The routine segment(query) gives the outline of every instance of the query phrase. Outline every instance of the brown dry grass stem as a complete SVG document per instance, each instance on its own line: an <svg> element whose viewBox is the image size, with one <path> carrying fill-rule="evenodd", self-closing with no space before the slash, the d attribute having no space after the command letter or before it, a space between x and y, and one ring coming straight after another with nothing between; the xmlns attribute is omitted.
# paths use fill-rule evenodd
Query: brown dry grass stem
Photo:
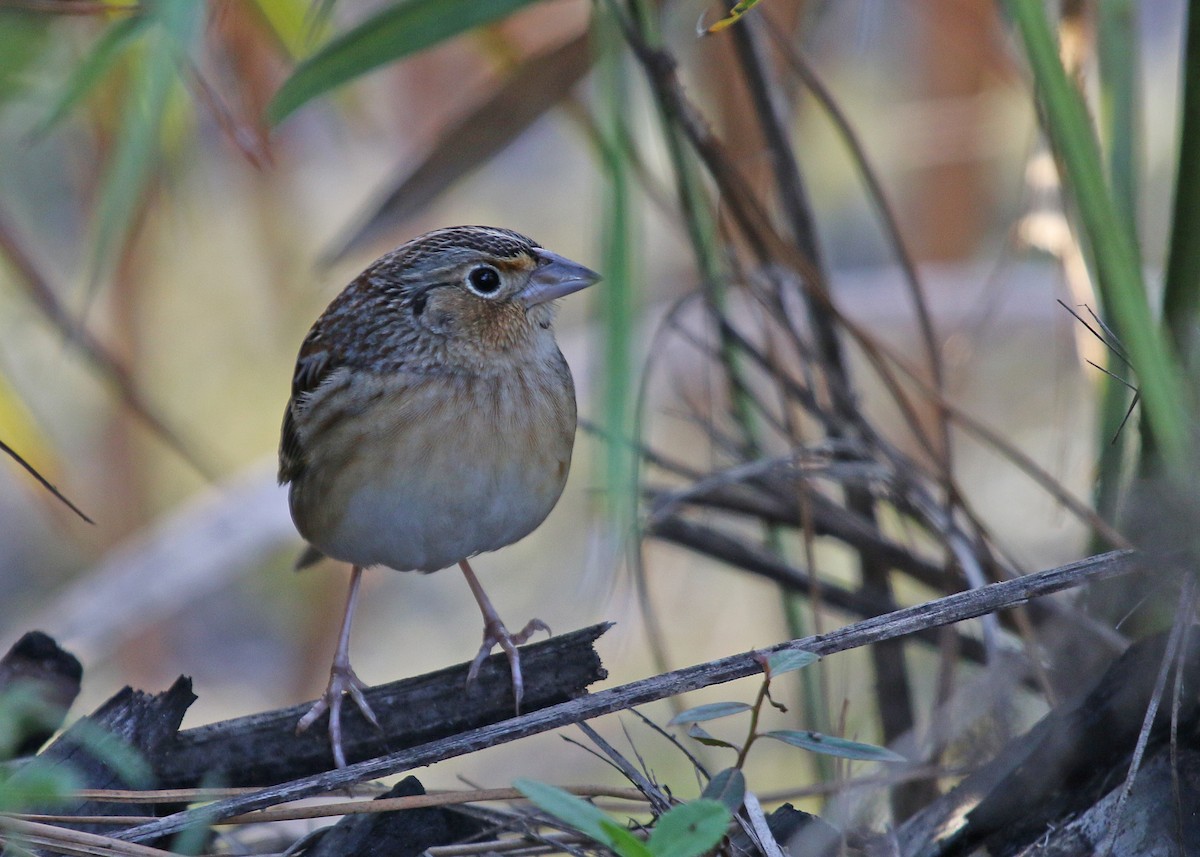
<svg viewBox="0 0 1200 857"><path fill-rule="evenodd" d="M267 809L225 819L223 823L237 825L396 811L497 801L523 801L523 794L512 788L466 790L399 797L330 802L310 805ZM96 799L127 802L164 802L168 793L171 800L191 802L251 793L257 789L199 790L180 789L167 792L114 792L94 791L72 796L101 795ZM133 823L149 823L158 819L154 816L71 816L44 814L16 813L8 817L43 823L100 824L127 825ZM639 803L645 803L644 794L633 788L584 785L559 787L580 797L603 797ZM128 795L119 799L117 794Z"/></svg>

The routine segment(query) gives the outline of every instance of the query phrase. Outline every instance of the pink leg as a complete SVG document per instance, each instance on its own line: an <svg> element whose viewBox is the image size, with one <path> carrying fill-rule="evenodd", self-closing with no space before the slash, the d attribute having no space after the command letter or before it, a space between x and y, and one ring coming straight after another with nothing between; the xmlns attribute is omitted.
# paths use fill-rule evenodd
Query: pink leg
<svg viewBox="0 0 1200 857"><path fill-rule="evenodd" d="M349 694L365 718L379 730L380 725L362 691L366 686L357 676L351 667L349 659L349 646L351 627L363 570L360 566L353 566L347 601L337 647L330 671L330 680L324 693L298 723L296 733L305 732L324 712L329 711L329 736L335 764L341 769L347 766L342 744L341 711L344 695Z"/></svg>
<svg viewBox="0 0 1200 857"><path fill-rule="evenodd" d="M533 619L517 634L511 634L502 621L467 561L463 560L458 564L481 610L484 621L483 644L472 662L467 679L468 685L476 678L481 664L495 646L499 645L506 655L509 662L516 711L519 715L523 694L523 680L517 647L527 641L535 631L542 630L550 634L550 628L540 619Z"/></svg>

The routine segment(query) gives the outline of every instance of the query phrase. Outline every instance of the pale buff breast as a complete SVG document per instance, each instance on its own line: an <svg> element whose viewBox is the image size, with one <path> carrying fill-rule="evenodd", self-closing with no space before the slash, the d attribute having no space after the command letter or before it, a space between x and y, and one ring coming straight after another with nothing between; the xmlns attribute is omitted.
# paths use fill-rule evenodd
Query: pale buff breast
<svg viewBox="0 0 1200 857"><path fill-rule="evenodd" d="M561 494L569 470L576 420L573 385L565 362L555 348L553 359L540 361L535 370L515 370L491 376L444 375L405 379L383 377L356 384L352 401L336 377L310 401L309 429L327 433L323 448L344 450L340 458L310 462L308 474L291 491L292 513L301 534L327 556L365 566L379 564L401 570L435 571L478 553L494 550L523 538L546 518Z"/></svg>

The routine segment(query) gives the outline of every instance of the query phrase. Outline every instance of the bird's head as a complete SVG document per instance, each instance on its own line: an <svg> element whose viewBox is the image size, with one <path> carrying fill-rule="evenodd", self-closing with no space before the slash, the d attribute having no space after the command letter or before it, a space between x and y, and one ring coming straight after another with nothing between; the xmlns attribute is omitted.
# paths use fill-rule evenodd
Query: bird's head
<svg viewBox="0 0 1200 857"><path fill-rule="evenodd" d="M378 281L392 296L390 304L427 344L437 343L466 358L483 353L495 356L532 346L550 336L554 301L597 282L601 276L584 266L549 251L523 235L498 228L467 226L436 230L411 241L381 260Z"/></svg>

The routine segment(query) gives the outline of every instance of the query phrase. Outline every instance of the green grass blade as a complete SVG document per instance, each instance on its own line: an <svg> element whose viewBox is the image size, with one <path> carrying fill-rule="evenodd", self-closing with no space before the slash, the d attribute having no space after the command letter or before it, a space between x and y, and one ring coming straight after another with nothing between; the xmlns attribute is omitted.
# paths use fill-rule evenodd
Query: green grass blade
<svg viewBox="0 0 1200 857"><path fill-rule="evenodd" d="M628 118L630 92L621 36L611 15L600 9L596 18L597 122L602 138L602 157L605 174L602 231L602 269L606 280L596 293L602 324L603 371L602 412L610 442L604 447L606 519L619 538L629 531L636 499L634 454L630 442L633 432L634 389L633 342L635 280L638 268L635 256L636 233L631 171L622 141L632 134Z"/></svg>
<svg viewBox="0 0 1200 857"><path fill-rule="evenodd" d="M178 80L179 66L203 19L204 5L185 0L158 0L148 9L152 19L145 35L144 49L135 63L112 156L105 171L95 215L96 231L93 260L93 283L105 277L114 252L125 240L157 158L160 129L171 91Z"/></svg>
<svg viewBox="0 0 1200 857"><path fill-rule="evenodd" d="M1188 368L1194 366L1196 346L1194 330L1200 310L1200 224L1200 0L1189 0L1186 40L1182 71L1181 125L1172 227L1163 300L1164 321Z"/></svg>
<svg viewBox="0 0 1200 857"><path fill-rule="evenodd" d="M1108 173L1117 210L1131 236L1137 236L1138 193L1141 144L1138 83L1139 58L1136 4L1131 0L1100 0L1097 6L1097 49L1100 73L1100 114L1101 136L1106 148ZM1133 446L1120 430L1128 408L1130 396L1127 386L1106 375L1100 378L1101 395L1097 444L1098 454L1094 495L1095 509L1105 520L1115 521L1123 491L1123 478ZM1129 372L1120 360L1110 360L1106 369L1127 380ZM1094 536L1094 544L1099 544L1099 536Z"/></svg>
<svg viewBox="0 0 1200 857"><path fill-rule="evenodd" d="M1137 237L1138 187L1142 136L1139 110L1138 75L1139 66L1137 18L1137 4L1132 0L1100 0L1097 9L1098 54L1100 73L1102 135L1107 151L1108 171L1114 203L1131 236Z"/></svg>
<svg viewBox="0 0 1200 857"><path fill-rule="evenodd" d="M403 0L383 9L357 26L335 38L313 55L300 64L276 94L267 109L268 122L277 124L308 101L383 65L422 50L475 27L499 20L537 0Z"/></svg>
<svg viewBox="0 0 1200 857"><path fill-rule="evenodd" d="M1083 98L1064 70L1042 0L1005 0L1005 6L1018 28L1035 81L1043 124L1064 173L1065 183L1076 204L1106 314L1129 351L1143 396L1146 418L1161 454L1168 468L1180 473L1188 460L1189 406L1177 363L1150 310L1135 243L1105 181L1098 143Z"/></svg>
<svg viewBox="0 0 1200 857"><path fill-rule="evenodd" d="M47 45L52 16L25 11L0 10L0 105L24 90L27 79L27 72Z"/></svg>
<svg viewBox="0 0 1200 857"><path fill-rule="evenodd" d="M66 116L105 76L132 41L144 31L151 18L139 15L120 20L108 27L87 56L72 72L59 99L42 122L34 129L33 136L37 137L46 133Z"/></svg>

